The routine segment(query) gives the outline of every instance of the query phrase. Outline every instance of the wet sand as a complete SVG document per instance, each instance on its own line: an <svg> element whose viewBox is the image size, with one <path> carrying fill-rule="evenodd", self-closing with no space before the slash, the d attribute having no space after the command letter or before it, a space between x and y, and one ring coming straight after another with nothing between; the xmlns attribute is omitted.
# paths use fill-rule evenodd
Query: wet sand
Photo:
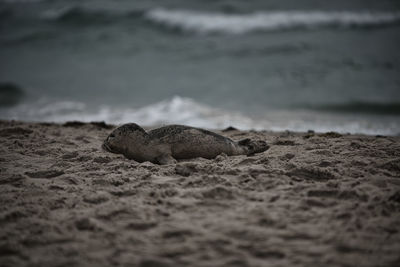
<svg viewBox="0 0 400 267"><path fill-rule="evenodd" d="M101 150L101 143L112 129L108 125L75 123L59 124L0 121L0 266L280 266L400 266L400 137L281 132L277 133L229 130L218 132L235 140L247 137L263 139L272 146L266 152L252 156L220 156L212 160L200 159L185 160L173 165L160 166L148 162L140 163Z"/></svg>

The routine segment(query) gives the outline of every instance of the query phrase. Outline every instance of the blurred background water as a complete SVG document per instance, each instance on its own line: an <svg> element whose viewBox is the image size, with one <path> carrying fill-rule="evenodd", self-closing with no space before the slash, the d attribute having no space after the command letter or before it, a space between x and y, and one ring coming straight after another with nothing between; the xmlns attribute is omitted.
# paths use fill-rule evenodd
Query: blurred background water
<svg viewBox="0 0 400 267"><path fill-rule="evenodd" d="M115 1L95 0L0 0L0 118L33 121L53 121L60 122L70 120L97 121L102 120L112 123L134 122L147 126L175 123L211 128L223 128L231 125L241 129L257 129L305 131L309 130L392 135L400 135L400 0L335 0L253 0L249 1L229 0L119 0Z"/></svg>

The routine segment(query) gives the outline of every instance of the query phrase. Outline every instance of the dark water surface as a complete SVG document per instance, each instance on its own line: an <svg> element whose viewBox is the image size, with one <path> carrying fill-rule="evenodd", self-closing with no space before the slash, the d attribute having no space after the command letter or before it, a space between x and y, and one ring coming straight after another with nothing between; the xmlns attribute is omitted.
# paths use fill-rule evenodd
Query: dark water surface
<svg viewBox="0 0 400 267"><path fill-rule="evenodd" d="M56 1L0 1L0 82L14 84L23 89L19 103L5 104L0 108L0 118L28 120L62 121L75 119L84 120L103 120L116 123L132 121L147 125L167 123L181 123L211 128L218 128L230 125L245 129L293 130L302 131L310 129L320 131L360 132L370 134L400 134L400 1L288 1L180 1L176 0L150 1ZM0 97L6 100L9 94L0 87Z"/></svg>

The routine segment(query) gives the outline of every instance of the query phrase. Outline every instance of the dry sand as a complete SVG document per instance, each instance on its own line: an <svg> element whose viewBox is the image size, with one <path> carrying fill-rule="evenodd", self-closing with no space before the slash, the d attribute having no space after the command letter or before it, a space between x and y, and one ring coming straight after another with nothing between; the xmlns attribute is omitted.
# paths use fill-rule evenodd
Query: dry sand
<svg viewBox="0 0 400 267"><path fill-rule="evenodd" d="M246 132L233 130L221 133L234 139L247 137L264 139L272 146L268 151L254 156L218 156L215 160L197 159L182 161L175 165L160 166L147 162L141 164L101 150L101 142L111 130L105 124L90 124L70 123L65 125L0 121L0 266L139 266L143 267L162 266L400 266L400 137L299 133Z"/></svg>

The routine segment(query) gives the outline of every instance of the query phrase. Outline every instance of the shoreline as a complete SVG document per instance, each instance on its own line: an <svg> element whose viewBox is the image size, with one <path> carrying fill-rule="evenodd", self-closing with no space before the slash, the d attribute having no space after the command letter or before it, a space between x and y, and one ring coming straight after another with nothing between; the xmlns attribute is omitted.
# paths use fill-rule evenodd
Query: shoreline
<svg viewBox="0 0 400 267"><path fill-rule="evenodd" d="M272 131L279 132L288 130L295 132L306 132L311 130L319 132L335 131L342 134L355 134L400 136L400 125L396 111L397 103L387 106L388 112L348 112L332 111L308 107L277 108L272 107L263 109L257 108L253 110L244 108L235 109L218 107L196 101L191 98L176 96L138 106L130 107L125 104L119 107L111 105L100 104L92 106L84 102L39 100L35 102L22 104L9 109L0 109L1 119L40 123L44 122L63 123L78 119L84 122L99 121L116 124L121 124L133 121L142 126L156 127L162 122L169 124L180 124L203 128L215 129L222 129L233 125L242 130ZM361 102L355 105L363 107L361 111L373 106L382 107L382 105Z"/></svg>
<svg viewBox="0 0 400 267"><path fill-rule="evenodd" d="M325 131L318 131L310 129L306 131L299 131L287 129L285 130L257 129L241 129L234 126L230 126L222 128L213 128L205 127L193 126L191 127L201 128L221 134L225 132L236 131L244 133L245 132L253 133L256 132L267 134L270 134L275 136L282 135L287 135L294 134L292 135L321 136L330 136L330 135L339 137L344 136L359 136L383 138L399 138L400 134L377 134L359 133L343 132L331 130ZM125 123L118 123L114 124L106 122L103 120L98 121L96 120L92 121L88 121L70 120L58 122L48 121L28 121L22 120L6 119L0 118L0 125L4 124L15 125L33 125L52 126L70 127L77 128L90 125L95 126L99 128L106 129L113 129L124 124ZM138 124L147 131L149 130L168 125L184 125L186 124L174 123L169 124L149 125L144 125Z"/></svg>
<svg viewBox="0 0 400 267"><path fill-rule="evenodd" d="M220 156L211 160L199 158L180 161L176 164L161 166L148 162L140 163L101 150L102 142L114 126L102 123L69 122L64 124L10 121L0 120L0 262L2 266L93 266L290 266L395 266L399 264L400 238L400 136L377 136L330 133L308 133L230 130L216 132L233 139L254 138L265 140L270 146L269 150L253 156Z"/></svg>

